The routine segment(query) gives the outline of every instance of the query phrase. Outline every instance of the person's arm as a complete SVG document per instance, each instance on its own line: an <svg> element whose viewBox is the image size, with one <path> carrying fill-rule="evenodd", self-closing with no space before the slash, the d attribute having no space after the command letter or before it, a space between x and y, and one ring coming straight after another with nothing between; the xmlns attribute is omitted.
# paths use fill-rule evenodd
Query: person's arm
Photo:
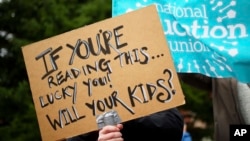
<svg viewBox="0 0 250 141"><path fill-rule="evenodd" d="M99 134L98 141L123 141L122 135L120 131L123 127L123 125L121 124L119 124L115 126L111 125L108 125L103 128L99 131Z"/></svg>
<svg viewBox="0 0 250 141"><path fill-rule="evenodd" d="M240 108L241 113L244 120L246 124L250 124L250 108L249 110L250 104L250 89L249 85L245 84L246 83L237 82L238 100Z"/></svg>

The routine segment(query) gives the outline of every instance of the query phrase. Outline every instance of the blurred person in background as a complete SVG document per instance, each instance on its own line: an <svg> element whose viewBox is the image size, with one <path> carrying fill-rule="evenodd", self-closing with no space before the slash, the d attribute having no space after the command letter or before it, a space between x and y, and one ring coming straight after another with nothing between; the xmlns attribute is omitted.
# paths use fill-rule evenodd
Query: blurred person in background
<svg viewBox="0 0 250 141"><path fill-rule="evenodd" d="M183 133L182 140L180 141L192 141L192 138L190 134L187 130L187 126L185 123L183 129Z"/></svg>
<svg viewBox="0 0 250 141"><path fill-rule="evenodd" d="M244 112L242 111L246 105L246 104L243 103L250 103L246 96L244 95L250 95L249 93L249 89L245 89L247 84L241 84L241 86L238 85L239 84L237 80L233 78L213 78L200 74L194 74L180 73L179 76L181 80L185 83L189 84L200 89L205 90L212 94L213 109L214 121L214 137L215 141L228 141L230 136L229 133L229 129L231 124L246 124L246 120L244 120L243 115L247 116L246 111ZM243 85L243 88L241 87ZM241 100L244 99L246 100Z"/></svg>

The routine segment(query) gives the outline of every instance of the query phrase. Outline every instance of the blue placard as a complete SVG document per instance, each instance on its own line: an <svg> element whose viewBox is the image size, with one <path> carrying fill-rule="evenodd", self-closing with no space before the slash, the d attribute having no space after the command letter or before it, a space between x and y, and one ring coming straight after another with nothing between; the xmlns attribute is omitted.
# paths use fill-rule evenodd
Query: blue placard
<svg viewBox="0 0 250 141"><path fill-rule="evenodd" d="M238 1L234 0L113 0L113 4L112 15L115 16L123 14L152 4L156 5L167 41L172 54L177 72L188 73L200 73L210 77L222 78L233 77L242 82L250 82L250 43L249 32L250 19L248 15L250 7L250 1L246 0L242 0ZM144 18L148 18L146 14ZM149 18L147 22L151 22Z"/></svg>

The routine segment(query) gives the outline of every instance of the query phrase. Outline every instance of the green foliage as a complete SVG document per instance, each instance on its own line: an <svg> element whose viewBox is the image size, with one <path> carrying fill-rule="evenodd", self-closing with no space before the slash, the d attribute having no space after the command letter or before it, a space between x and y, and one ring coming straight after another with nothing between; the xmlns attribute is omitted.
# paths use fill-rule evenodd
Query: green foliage
<svg viewBox="0 0 250 141"><path fill-rule="evenodd" d="M208 137L213 138L214 129L213 126L213 111L212 98L210 93L208 92L197 88L185 83L181 83L182 88L185 96L186 102L186 104L178 108L188 110L190 110L195 113L195 115L194 120L199 119L206 123L207 125L207 127L205 129L193 127L193 123L190 125L188 125L188 130L189 132L192 136L192 140L195 141L199 141L204 137Z"/></svg>
<svg viewBox="0 0 250 141"><path fill-rule="evenodd" d="M28 140L34 140L34 136L36 136L37 140L40 135L37 122L34 108L30 94L29 87L29 85L26 80L22 82L19 82L18 86L14 88L8 88L8 89L1 87L0 90L0 98L1 102L0 105L0 109L1 113L0 114L1 120L3 125L0 126L0 133L5 133L0 135L0 140L13 140L17 141Z"/></svg>
<svg viewBox="0 0 250 141"><path fill-rule="evenodd" d="M72 0L68 1L64 0L3 0L0 3L0 66L1 64L0 74L0 140L4 140L27 141L34 140L36 141L41 140L40 133L32 97L29 86L27 74L21 50L22 46L41 40L87 25L106 19L111 17L111 0ZM6 50L8 54L1 54Z"/></svg>
<svg viewBox="0 0 250 141"><path fill-rule="evenodd" d="M204 91L200 89L196 88L184 83L181 84L185 96L186 102L186 104L180 108L182 108L191 110L194 112L195 112L197 117L195 118L199 118L205 121L209 124L213 123L213 114L212 116L213 111L211 95L206 91ZM208 116L209 115L211 116Z"/></svg>

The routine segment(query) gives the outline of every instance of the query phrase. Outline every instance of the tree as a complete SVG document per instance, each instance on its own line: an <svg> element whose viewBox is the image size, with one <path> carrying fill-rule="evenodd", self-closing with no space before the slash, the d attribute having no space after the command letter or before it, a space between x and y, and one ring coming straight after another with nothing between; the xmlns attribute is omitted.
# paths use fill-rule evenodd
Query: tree
<svg viewBox="0 0 250 141"><path fill-rule="evenodd" d="M17 141L30 140L41 140L40 135L39 128L36 116L35 111L24 62L21 50L22 46L66 32L82 26L90 24L111 17L111 0L87 0L83 1L77 0L64 1L60 0L22 0L24 1L16 0L2 0L0 3L0 64L1 66L0 73L0 134L1 132L0 140L13 140Z"/></svg>

